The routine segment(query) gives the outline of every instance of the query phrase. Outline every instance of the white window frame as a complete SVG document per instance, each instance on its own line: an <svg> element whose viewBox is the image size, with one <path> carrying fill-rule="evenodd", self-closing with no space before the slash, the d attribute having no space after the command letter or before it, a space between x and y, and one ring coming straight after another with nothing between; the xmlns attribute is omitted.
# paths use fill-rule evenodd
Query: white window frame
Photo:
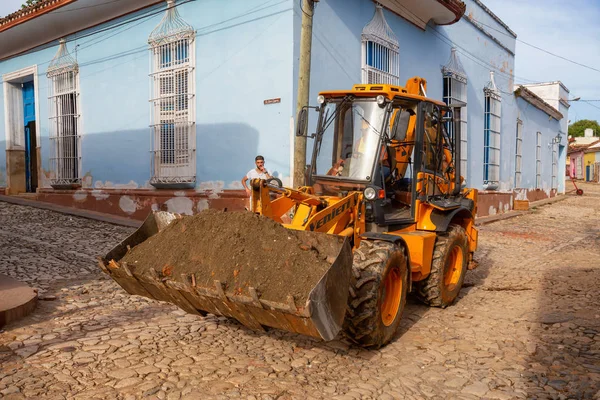
<svg viewBox="0 0 600 400"><path fill-rule="evenodd" d="M542 133L538 131L536 135L536 185L536 189L540 189L541 187L541 166L542 168L541 162L542 140Z"/></svg>
<svg viewBox="0 0 600 400"><path fill-rule="evenodd" d="M52 174L50 181L52 187L59 189L70 188L80 186L82 181L81 137L82 131L79 73L78 67L64 70L59 70L48 74L49 83L48 87L49 93L49 137L51 145L50 162Z"/></svg>
<svg viewBox="0 0 600 400"><path fill-rule="evenodd" d="M494 190L498 188L499 182L501 123L501 98L500 94L493 90L486 88L484 91L485 95L484 120L484 188Z"/></svg>
<svg viewBox="0 0 600 400"><path fill-rule="evenodd" d="M398 42L391 29L385 19L381 5L376 4L376 11L371 21L365 27L361 36L361 43L362 53L361 58L362 84L383 84L400 85L399 56L399 47Z"/></svg>
<svg viewBox="0 0 600 400"><path fill-rule="evenodd" d="M382 84L399 85L399 52L384 44L368 40L363 40L362 45L362 84ZM371 57L368 49L372 50Z"/></svg>
<svg viewBox="0 0 600 400"><path fill-rule="evenodd" d="M558 189L558 143L557 143L553 141L552 146L552 172L551 189Z"/></svg>
<svg viewBox="0 0 600 400"><path fill-rule="evenodd" d="M522 136L522 132L523 124L522 120L518 119L517 120L516 134L515 157L515 188L520 188L522 183L522 140L523 142Z"/></svg>
<svg viewBox="0 0 600 400"><path fill-rule="evenodd" d="M460 109L460 115L461 124L460 157L460 161L461 173L467 182L468 166L468 136L467 93L468 83L467 78L453 72L443 70L443 100L448 105L462 102L466 105ZM447 126L447 131L452 140L454 137L454 125L450 122Z"/></svg>
<svg viewBox="0 0 600 400"><path fill-rule="evenodd" d="M195 186L196 180L196 110L195 97L196 83L195 74L196 70L195 31L179 17L174 0L168 0L166 13L164 18L151 34L149 39L150 51L151 117L152 139L152 166L150 184L158 188L190 188Z"/></svg>
<svg viewBox="0 0 600 400"><path fill-rule="evenodd" d="M20 149L24 149L24 142L23 109L23 103L22 84L32 76L34 85L34 90L36 138L37 147L39 148L41 143L41 130L40 126L41 120L40 116L39 85L39 80L37 64L19 70L2 75L4 99L5 134L6 150Z"/></svg>

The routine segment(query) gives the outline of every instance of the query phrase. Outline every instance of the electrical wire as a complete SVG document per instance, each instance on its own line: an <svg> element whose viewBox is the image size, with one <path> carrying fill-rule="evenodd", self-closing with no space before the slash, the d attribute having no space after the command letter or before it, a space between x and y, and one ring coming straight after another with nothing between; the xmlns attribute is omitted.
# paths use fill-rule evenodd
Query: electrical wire
<svg viewBox="0 0 600 400"><path fill-rule="evenodd" d="M159 10L150 12L120 23L117 25L120 27L130 23L139 21L138 23L127 27L114 33L90 40L77 45L76 47L76 51L81 51L109 39L137 26L147 21L151 17L159 13L165 12L163 8ZM224 21L199 28L194 31L197 33L208 28L220 25L249 15L281 4L287 2L287 0L283 0L267 6L267 4L272 2L274 0L267 0L267 1L241 14ZM80 36L69 41L75 41L85 37L100 33L100 31L96 31L86 35ZM176 7L195 0L187 0L173 5ZM128 52L148 48L144 45L127 51ZM37 64L42 65L48 64L53 60L48 60L48 61ZM105 29L101 31L108 31L118 26L111 26L110 29ZM87 64L91 63L95 60L87 61Z"/></svg>
<svg viewBox="0 0 600 400"><path fill-rule="evenodd" d="M526 42L517 38L515 38L511 35L501 30L486 24L471 17L463 16L463 18L470 20L478 24L486 27L505 35L509 36L515 40L526 45L548 54L558 58L569 62L582 67L598 72L600 72L600 69L598 69L562 56L551 52L532 44Z"/></svg>
<svg viewBox="0 0 600 400"><path fill-rule="evenodd" d="M305 0L299 0L299 2L300 10L308 17L312 17L312 15L304 11L303 6L303 1ZM313 2L313 15L314 13L314 6L315 6ZM308 0L310 4L311 1L312 0Z"/></svg>
<svg viewBox="0 0 600 400"><path fill-rule="evenodd" d="M430 32L436 36L442 41L449 45L461 50L458 51L479 65L484 67L493 69L497 73L511 79L517 78L524 81L528 81L535 84L537 81L514 75L507 74L491 64L479 58L461 46L452 41L452 40L439 32L435 27L431 27L431 30L426 30L426 32ZM399 6L426 25L427 25L427 22L399 3ZM579 100L595 108L600 109L599 107L584 100ZM573 61L549 52L547 52L558 57L566 59L568 61ZM511 95L514 93L502 91L500 92ZM591 69L596 70L595 68L591 67ZM594 101L600 101L600 100L591 100ZM474 20L475 22L479 23L478 21ZM582 66L589 67L582 64ZM549 100L555 100L554 98ZM532 47L536 46L531 45ZM539 50L546 51L541 49Z"/></svg>
<svg viewBox="0 0 600 400"><path fill-rule="evenodd" d="M580 100L578 101L581 101L586 104L599 110L600 110L600 107L593 104L587 101L583 100L584 101Z"/></svg>
<svg viewBox="0 0 600 400"><path fill-rule="evenodd" d="M159 14L164 13L165 9L161 7L160 9L151 12L145 15L143 15L106 27L96 31L90 32L90 33L75 37L67 41L67 43L75 40L79 40L99 33L114 29L121 26L134 22L138 21L145 18ZM191 2L195 1L197 0L184 0L174 5L173 4L173 8L178 7Z"/></svg>
<svg viewBox="0 0 600 400"><path fill-rule="evenodd" d="M156 6L154 6L146 13L138 16L106 27L98 30L93 31L83 35L77 36L76 33L69 36L73 36L70 39L65 39L67 43L72 42L88 37L108 31L125 25L129 23L137 21L144 18L153 16L164 12L164 8L162 8L155 10ZM54 40L44 45L41 45L29 50L19 54L20 55L25 55L30 54L50 48L55 47L55 40ZM186 0L174 5L173 7L177 7L192 1L197 1L195 0ZM51 61L42 64L50 63ZM80 31L86 30L85 28Z"/></svg>
<svg viewBox="0 0 600 400"><path fill-rule="evenodd" d="M118 2L123 0L112 0L103 3L90 5L88 6L84 6L76 8L61 10L54 11L51 13L55 14L72 12L81 10L86 9L99 7Z"/></svg>
<svg viewBox="0 0 600 400"><path fill-rule="evenodd" d="M465 48L456 43L433 27L430 26L430 29L425 29L425 31L435 36L440 40L451 47L456 47L459 52L479 65L488 70L492 70L499 75L504 77L507 79L513 79L515 78L533 83L537 81L531 79L507 73L495 66L473 54ZM420 21L425 25L428 25L428 22L423 20L423 19L401 4L397 4L416 19Z"/></svg>

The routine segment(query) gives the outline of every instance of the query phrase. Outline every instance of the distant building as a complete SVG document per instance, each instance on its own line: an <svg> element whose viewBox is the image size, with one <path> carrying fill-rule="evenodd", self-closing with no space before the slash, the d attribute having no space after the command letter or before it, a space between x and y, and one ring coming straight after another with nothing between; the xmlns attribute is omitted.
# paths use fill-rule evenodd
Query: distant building
<svg viewBox="0 0 600 400"><path fill-rule="evenodd" d="M188 214L209 207L243 208L246 199L238 181L253 164L255 154L264 154L269 171L289 185L292 167L302 8L299 1L230 0L221 2L134 0L125 1L97 0L91 8L76 0L43 0L0 21L0 73L3 89L0 93L0 153L0 183L10 195L33 191L38 199L139 218L158 207ZM461 165L468 185L480 190L479 216L509 210L516 195L534 200L564 192L568 99L568 89L560 82L520 85L514 83L516 34L479 0L380 0L381 7L371 0L330 0L317 2L314 13L310 99L313 104L319 90L350 89L355 82L404 84L408 78L419 75L427 80L427 96L448 102L465 101Z"/></svg>

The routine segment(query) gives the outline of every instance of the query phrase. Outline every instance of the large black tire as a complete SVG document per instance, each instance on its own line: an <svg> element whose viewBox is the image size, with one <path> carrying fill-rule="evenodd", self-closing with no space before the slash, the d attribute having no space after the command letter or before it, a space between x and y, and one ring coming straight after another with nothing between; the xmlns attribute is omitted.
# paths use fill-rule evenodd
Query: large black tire
<svg viewBox="0 0 600 400"><path fill-rule="evenodd" d="M431 271L429 276L424 280L415 283L417 294L420 299L428 305L445 308L456 300L464 281L469 257L467 236L462 226L451 224L447 232L438 235L434 249Z"/></svg>
<svg viewBox="0 0 600 400"><path fill-rule="evenodd" d="M408 283L408 272L407 259L404 248L400 245L382 241L362 240L358 249L354 250L354 257L347 313L344 325L344 332L349 339L362 346L379 348L391 340L397 331L406 302Z"/></svg>

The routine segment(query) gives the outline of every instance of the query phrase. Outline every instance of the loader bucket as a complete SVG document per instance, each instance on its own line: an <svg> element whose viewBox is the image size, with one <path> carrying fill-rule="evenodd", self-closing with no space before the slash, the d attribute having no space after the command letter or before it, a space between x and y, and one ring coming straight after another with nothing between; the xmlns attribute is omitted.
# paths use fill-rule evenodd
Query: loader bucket
<svg viewBox="0 0 600 400"><path fill-rule="evenodd" d="M225 316L235 319L250 329L262 331L266 326L328 340L334 339L341 329L345 315L350 279L352 260L352 250L348 239L344 237L313 232L295 231L294 235L301 235L302 240L317 249L330 266L312 286L304 301L289 295L282 301L274 301L262 298L255 288L249 287L246 295L229 291L222 282L193 274L181 274L175 269L170 277L165 277L149 268L144 274L137 264L134 268L122 260L128 251L163 230L173 221L181 216L166 212L155 212L150 214L139 229L109 252L105 257L99 259L99 267L129 293L171 303L190 313L204 315L208 313ZM254 268L270 268L258 259ZM199 282L212 282L203 285Z"/></svg>

